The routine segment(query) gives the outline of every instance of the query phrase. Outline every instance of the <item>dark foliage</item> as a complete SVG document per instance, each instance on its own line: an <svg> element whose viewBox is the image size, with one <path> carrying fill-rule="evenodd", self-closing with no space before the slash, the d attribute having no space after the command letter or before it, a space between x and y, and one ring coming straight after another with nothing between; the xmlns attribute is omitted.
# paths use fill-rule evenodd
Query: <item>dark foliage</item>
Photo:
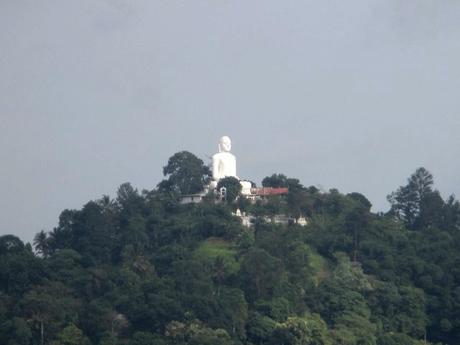
<svg viewBox="0 0 460 345"><path fill-rule="evenodd" d="M170 161L165 172L169 177L158 189L140 193L127 183L120 186L115 201L107 197L86 203L81 210L64 210L55 229L48 233L41 231L34 238L35 254L30 245L11 235L0 236L0 344L11 345L59 344L102 345L244 344L403 345L430 343L455 345L460 343L460 206L453 196L445 202L434 188L432 176L425 169L418 169L405 186L391 194L392 208L387 215L371 213L371 203L360 193L341 194L336 189L324 194L313 187L305 188L298 180L275 174L264 179L263 186L288 187L290 194L255 204L244 203L245 210L258 216L253 227L244 229L239 218L232 214L232 205L208 200L198 205L180 205L173 193L192 192L202 187L208 173L201 163L182 151ZM309 225L301 226L292 222L283 225L270 222L279 212L295 219L306 215Z"/></svg>

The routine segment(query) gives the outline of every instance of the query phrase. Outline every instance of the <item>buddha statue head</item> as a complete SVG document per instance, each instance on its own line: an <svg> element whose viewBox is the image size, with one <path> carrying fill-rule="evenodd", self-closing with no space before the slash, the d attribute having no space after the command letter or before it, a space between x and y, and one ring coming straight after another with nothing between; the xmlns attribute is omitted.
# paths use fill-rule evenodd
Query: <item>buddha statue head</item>
<svg viewBox="0 0 460 345"><path fill-rule="evenodd" d="M219 152L230 152L231 150L231 141L229 137L228 136L224 136L220 138L218 146Z"/></svg>

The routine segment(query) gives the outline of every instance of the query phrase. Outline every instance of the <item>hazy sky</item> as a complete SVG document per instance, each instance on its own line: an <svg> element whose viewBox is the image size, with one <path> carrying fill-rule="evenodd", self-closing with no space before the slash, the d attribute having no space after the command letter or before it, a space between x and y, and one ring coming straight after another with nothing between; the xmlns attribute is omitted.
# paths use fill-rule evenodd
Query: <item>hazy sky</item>
<svg viewBox="0 0 460 345"><path fill-rule="evenodd" d="M121 183L129 181L138 189L153 189L162 178L162 168L173 153L186 149L205 160L216 151L218 138L223 135L231 136L238 165L238 176L260 182L262 178L276 172L299 178L304 185L319 185L346 193L356 191L367 195L376 210L388 210L386 195L402 184L417 167L423 166L433 173L436 185L445 199L450 194L460 194L460 0L259 1L45 0L1 0L0 6L0 235L12 233L29 242L40 229L52 230L62 209L76 208L105 194L113 196Z"/></svg>

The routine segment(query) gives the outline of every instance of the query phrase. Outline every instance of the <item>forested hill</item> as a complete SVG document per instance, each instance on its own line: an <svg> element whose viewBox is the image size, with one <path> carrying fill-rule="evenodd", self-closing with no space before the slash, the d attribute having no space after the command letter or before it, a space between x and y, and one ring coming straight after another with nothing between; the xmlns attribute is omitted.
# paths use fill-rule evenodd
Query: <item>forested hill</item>
<svg viewBox="0 0 460 345"><path fill-rule="evenodd" d="M264 178L264 186L289 187L289 194L253 204L243 198L217 203L211 195L201 204L180 205L179 197L185 188L200 189L207 181L207 168L194 155L182 153L181 160L170 159L165 169L165 178L155 190L139 192L126 183L120 186L115 200L106 197L86 203L81 210L63 210L55 230L37 233L33 248L12 235L0 236L0 344L13 345L59 344L190 345L295 345L312 344L363 345L460 344L460 204L452 197L444 201L434 188L432 176L422 167L408 179L408 183L389 195L392 208L387 214L370 213L371 203L360 193L342 194L336 190L321 192L313 187L305 187L296 179L277 174ZM306 216L309 225L277 225L266 220L279 212L293 217ZM238 208L256 216L252 228L243 227L239 218L231 214Z"/></svg>

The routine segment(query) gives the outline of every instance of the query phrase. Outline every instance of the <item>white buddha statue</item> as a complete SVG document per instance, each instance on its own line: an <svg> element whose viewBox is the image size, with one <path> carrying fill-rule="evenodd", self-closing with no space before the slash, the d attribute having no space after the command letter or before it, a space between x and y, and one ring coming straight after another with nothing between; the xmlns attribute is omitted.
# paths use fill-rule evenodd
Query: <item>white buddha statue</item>
<svg viewBox="0 0 460 345"><path fill-rule="evenodd" d="M231 141L228 136L224 136L220 138L218 146L218 152L212 156L212 177L214 181L218 182L221 178L228 177L233 177L238 178L236 175L236 157L230 152L231 148Z"/></svg>
<svg viewBox="0 0 460 345"><path fill-rule="evenodd" d="M251 184L249 181L241 181L236 174L236 158L231 152L231 141L228 136L224 136L220 138L218 146L218 152L212 156L212 178L211 187L215 189L220 179L227 177L234 177L239 180L242 187L242 194L250 194Z"/></svg>

